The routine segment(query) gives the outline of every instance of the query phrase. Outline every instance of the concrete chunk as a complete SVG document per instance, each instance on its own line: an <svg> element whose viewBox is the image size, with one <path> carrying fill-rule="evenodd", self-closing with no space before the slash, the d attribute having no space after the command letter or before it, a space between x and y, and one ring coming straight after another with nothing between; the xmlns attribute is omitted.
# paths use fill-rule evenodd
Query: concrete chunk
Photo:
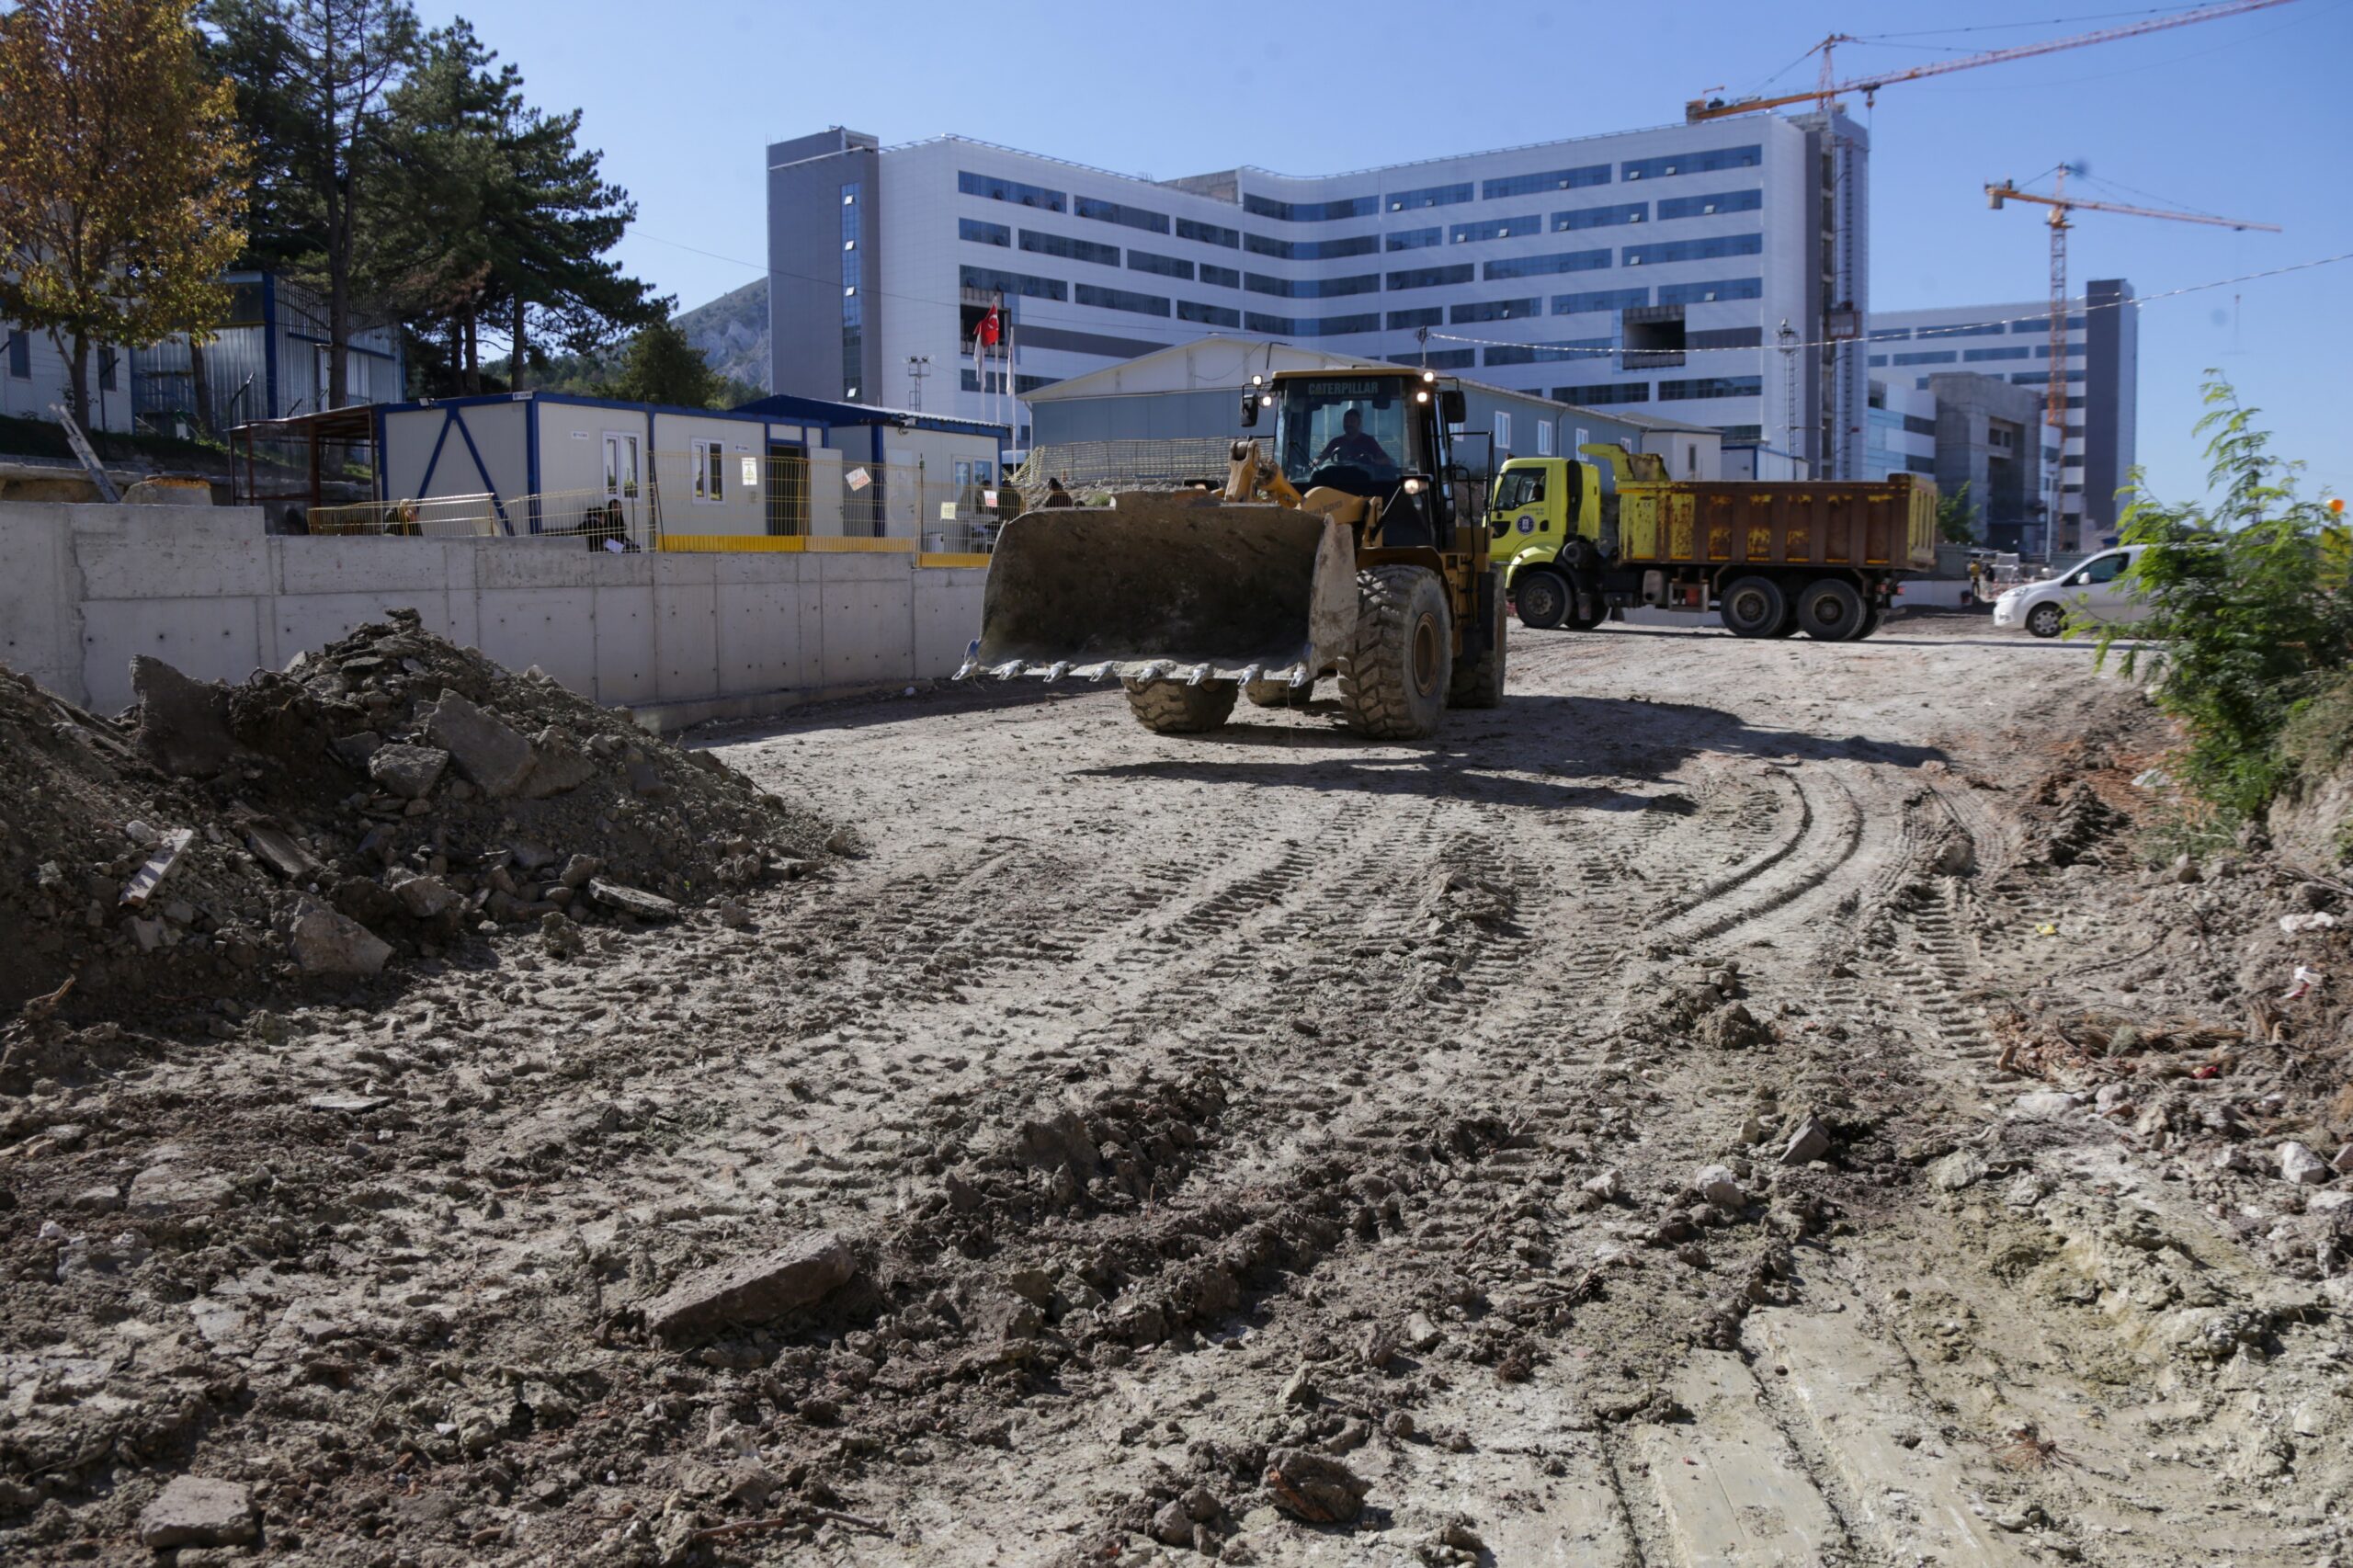
<svg viewBox="0 0 2353 1568"><path fill-rule="evenodd" d="M131 662L131 686L141 707L136 743L153 763L164 771L182 777L212 777L229 766L238 750L228 726L228 690L222 684L195 681L168 664L147 655L136 655Z"/></svg>
<svg viewBox="0 0 2353 1568"><path fill-rule="evenodd" d="M142 1513L137 1523L142 1544L153 1550L252 1544L258 1535L252 1497L244 1484L219 1479L186 1475L174 1478Z"/></svg>
<svg viewBox="0 0 2353 1568"><path fill-rule="evenodd" d="M598 772L596 763L552 726L542 730L530 743L535 762L524 788L524 793L530 799L544 799L576 789L595 778Z"/></svg>
<svg viewBox="0 0 2353 1568"><path fill-rule="evenodd" d="M690 1277L645 1306L646 1326L663 1337L676 1337L734 1324L763 1323L815 1302L849 1279L856 1265L848 1244L834 1233L813 1233L769 1253L706 1269Z"/></svg>
<svg viewBox="0 0 2353 1568"><path fill-rule="evenodd" d="M521 789L534 764L530 744L521 733L454 691L443 695L427 726L428 738L449 754L460 776L494 798L511 796Z"/></svg>
<svg viewBox="0 0 2353 1568"><path fill-rule="evenodd" d="M379 747L368 757L367 767L370 778L391 793L407 800L422 799L428 795L450 762L450 753L439 749L405 744L392 744Z"/></svg>
<svg viewBox="0 0 2353 1568"><path fill-rule="evenodd" d="M1785 1166L1802 1165L1822 1158L1830 1152L1832 1142L1827 1126L1817 1118L1809 1116L1794 1130L1779 1160Z"/></svg>
<svg viewBox="0 0 2353 1568"><path fill-rule="evenodd" d="M380 973L393 949L362 926L319 901L306 897L300 901L289 936L291 953L304 972L318 974L370 975Z"/></svg>
<svg viewBox="0 0 2353 1568"><path fill-rule="evenodd" d="M633 888L597 878L588 883L589 895L599 904L642 919L656 920L674 920L679 913L678 905L671 900Z"/></svg>

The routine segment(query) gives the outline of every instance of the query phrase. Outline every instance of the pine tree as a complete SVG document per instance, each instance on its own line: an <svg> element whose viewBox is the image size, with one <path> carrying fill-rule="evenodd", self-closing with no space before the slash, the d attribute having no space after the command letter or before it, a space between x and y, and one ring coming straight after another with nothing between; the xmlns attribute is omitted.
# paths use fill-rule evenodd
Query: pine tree
<svg viewBox="0 0 2353 1568"><path fill-rule="evenodd" d="M145 347L178 330L201 337L226 317L230 296L218 278L243 247L245 185L231 84L215 79L199 60L189 0L28 0L0 17L0 315L48 333L68 359L71 412L86 424L91 346Z"/></svg>
<svg viewBox="0 0 2353 1568"><path fill-rule="evenodd" d="M662 318L640 330L629 343L619 377L606 388L607 395L629 400L700 408L719 406L724 390L721 380L665 311Z"/></svg>

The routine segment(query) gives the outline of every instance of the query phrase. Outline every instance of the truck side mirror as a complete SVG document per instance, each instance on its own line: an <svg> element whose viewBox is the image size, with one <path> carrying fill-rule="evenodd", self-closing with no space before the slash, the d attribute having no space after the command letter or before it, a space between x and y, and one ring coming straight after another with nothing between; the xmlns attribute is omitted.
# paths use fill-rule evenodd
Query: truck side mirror
<svg viewBox="0 0 2353 1568"><path fill-rule="evenodd" d="M1447 388L1440 392L1441 420L1449 426L1459 426L1467 422L1465 395L1460 388Z"/></svg>
<svg viewBox="0 0 2353 1568"><path fill-rule="evenodd" d="M1260 405L1258 394L1254 391L1245 391L1240 398L1239 421L1244 428L1254 428L1257 423Z"/></svg>

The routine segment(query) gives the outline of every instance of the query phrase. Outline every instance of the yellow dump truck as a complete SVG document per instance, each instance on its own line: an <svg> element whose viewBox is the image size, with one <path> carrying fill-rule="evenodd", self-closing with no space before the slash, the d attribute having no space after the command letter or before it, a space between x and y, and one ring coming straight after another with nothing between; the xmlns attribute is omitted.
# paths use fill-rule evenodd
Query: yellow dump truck
<svg viewBox="0 0 2353 1568"><path fill-rule="evenodd" d="M1593 443L1580 448L1578 458L1511 458L1497 477L1488 525L1517 615L1528 627L1592 629L1615 608L1639 607L1720 614L1727 630L1748 638L1787 637L1801 630L1819 641L1849 641L1870 635L1893 603L1903 577L1935 566L1937 491L1932 483L1902 474L1873 482L1678 482L1666 479L1658 457Z"/></svg>

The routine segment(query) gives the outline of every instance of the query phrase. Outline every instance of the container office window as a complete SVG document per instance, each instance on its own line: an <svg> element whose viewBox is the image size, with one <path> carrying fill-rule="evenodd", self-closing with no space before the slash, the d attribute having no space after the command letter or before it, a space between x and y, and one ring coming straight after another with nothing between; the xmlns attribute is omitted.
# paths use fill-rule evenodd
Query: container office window
<svg viewBox="0 0 2353 1568"><path fill-rule="evenodd" d="M1761 144L1710 149L1702 152L1628 161L1621 165L1621 177L1626 180L1654 178L1758 165L1761 162Z"/></svg>
<svg viewBox="0 0 2353 1568"><path fill-rule="evenodd" d="M1074 212L1079 217L1119 224L1163 234L1171 233L1171 219L1165 214L1080 195L1074 199Z"/></svg>
<svg viewBox="0 0 2353 1568"><path fill-rule="evenodd" d="M1657 292L1658 304L1668 305L1760 299L1762 294L1761 278L1751 278L1660 286Z"/></svg>
<svg viewBox="0 0 2353 1568"><path fill-rule="evenodd" d="M1238 270L1203 262L1199 267L1199 280L1205 283L1237 289L1241 286L1241 274Z"/></svg>
<svg viewBox="0 0 2353 1568"><path fill-rule="evenodd" d="M1762 233L1747 233L1658 243L1624 247L1622 260L1624 266L1655 265L1762 254Z"/></svg>
<svg viewBox="0 0 2353 1568"><path fill-rule="evenodd" d="M1656 384L1660 401L1759 396L1762 391L1762 378L1758 376L1729 376L1674 381L1662 381Z"/></svg>
<svg viewBox="0 0 2353 1568"><path fill-rule="evenodd" d="M1450 324L1459 324L1523 319L1541 313L1542 301L1539 299L1517 299L1457 304L1451 307Z"/></svg>
<svg viewBox="0 0 2353 1568"><path fill-rule="evenodd" d="M959 222L959 237L965 241L1009 248L1012 243L1012 232L1008 225L994 223L969 218L961 218Z"/></svg>
<svg viewBox="0 0 2353 1568"><path fill-rule="evenodd" d="M1649 205L1646 201L1558 211L1552 214L1552 228L1556 233L1644 222L1647 219Z"/></svg>
<svg viewBox="0 0 2353 1568"><path fill-rule="evenodd" d="M1604 383L1555 387L1552 394L1554 400L1582 406L1597 406L1645 403L1650 402L1651 389L1647 383ZM1583 446L1585 433L1581 429L1577 445Z"/></svg>
<svg viewBox="0 0 2353 1568"><path fill-rule="evenodd" d="M1535 213L1518 217L1492 219L1453 225L1449 233L1449 244L1472 243L1538 233L1543 229L1540 219Z"/></svg>
<svg viewBox="0 0 2353 1568"><path fill-rule="evenodd" d="M1474 187L1469 183L1459 183L1389 193L1385 199L1387 210L1394 212L1464 202L1473 199Z"/></svg>
<svg viewBox="0 0 2353 1568"><path fill-rule="evenodd" d="M1693 196L1662 199L1657 204L1657 217L1662 221L1699 216L1761 210L1762 193L1759 187L1703 196Z"/></svg>
<svg viewBox="0 0 2353 1568"><path fill-rule="evenodd" d="M1025 251L1117 267L1120 265L1120 247L1065 236L1024 229L1020 232L1019 248Z"/></svg>
<svg viewBox="0 0 2353 1568"><path fill-rule="evenodd" d="M30 380L30 337L27 332L20 328L12 330L7 340L7 373L13 379Z"/></svg>
<svg viewBox="0 0 2353 1568"><path fill-rule="evenodd" d="M1536 444L1537 456L1551 456L1552 451L1553 423L1548 419L1540 419L1535 422Z"/></svg>
<svg viewBox="0 0 2353 1568"><path fill-rule="evenodd" d="M1189 282L1195 275L1194 264L1188 261L1157 255L1131 248L1128 253L1129 269L1179 278Z"/></svg>
<svg viewBox="0 0 2353 1568"><path fill-rule="evenodd" d="M1494 416L1494 445L1496 450L1508 452L1512 448L1512 419L1509 412L1498 410Z"/></svg>
<svg viewBox="0 0 2353 1568"><path fill-rule="evenodd" d="M1442 245L1445 239L1444 231L1437 226L1409 230L1393 231L1385 236L1386 250L1392 252Z"/></svg>
<svg viewBox="0 0 2353 1568"><path fill-rule="evenodd" d="M1578 188L1608 184L1611 176L1610 165L1600 165L1506 176L1483 181L1481 193L1484 199L1495 199L1554 190Z"/></svg>
<svg viewBox="0 0 2353 1568"><path fill-rule="evenodd" d="M1176 301L1176 318L1183 321L1236 329L1242 324L1240 312L1231 308L1183 301Z"/></svg>
<svg viewBox="0 0 2353 1568"><path fill-rule="evenodd" d="M963 194L1058 212L1065 211L1065 193L1003 178L960 171L959 190Z"/></svg>
<svg viewBox="0 0 2353 1568"><path fill-rule="evenodd" d="M1552 297L1551 312L1556 315L1569 315L1592 312L1614 312L1630 308L1642 308L1649 303L1650 292L1647 288L1602 290L1556 295Z"/></svg>
<svg viewBox="0 0 2353 1568"><path fill-rule="evenodd" d="M1238 248L1240 242L1239 231L1179 217L1175 222L1176 236L1228 248Z"/></svg>
<svg viewBox="0 0 2353 1568"><path fill-rule="evenodd" d="M1504 258L1484 264L1483 277L1488 280L1539 276L1605 268L1610 265L1610 252L1607 249Z"/></svg>
<svg viewBox="0 0 2353 1568"><path fill-rule="evenodd" d="M1390 290L1397 290L1449 285L1472 281L1476 268L1470 263L1421 268L1388 273L1387 286Z"/></svg>
<svg viewBox="0 0 2353 1568"><path fill-rule="evenodd" d="M1171 315L1171 301L1168 298L1145 295L1120 290L1102 288L1088 284L1080 284L1075 287L1074 301L1076 304L1164 317Z"/></svg>
<svg viewBox="0 0 2353 1568"><path fill-rule="evenodd" d="M692 465L694 470L692 494L695 504L717 504L725 501L724 441L718 439L697 439L690 442Z"/></svg>

